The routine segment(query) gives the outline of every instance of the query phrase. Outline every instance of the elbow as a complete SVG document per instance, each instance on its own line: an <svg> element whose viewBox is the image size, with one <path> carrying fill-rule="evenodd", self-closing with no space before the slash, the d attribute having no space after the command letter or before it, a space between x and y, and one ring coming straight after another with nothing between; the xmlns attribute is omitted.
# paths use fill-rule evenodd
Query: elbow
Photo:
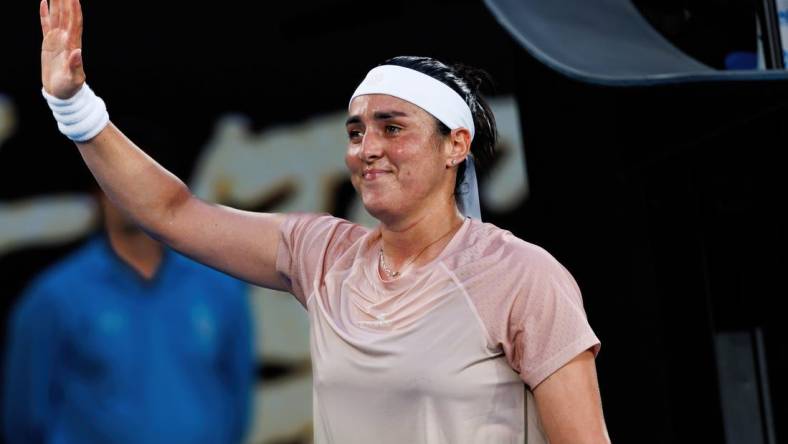
<svg viewBox="0 0 788 444"><path fill-rule="evenodd" d="M187 187L181 183L180 186L175 188L165 198L161 207L158 212L158 216L155 220L155 223L149 225L146 230L149 235L155 239L170 244L172 244L179 230L178 223L184 210L190 203L195 198Z"/></svg>

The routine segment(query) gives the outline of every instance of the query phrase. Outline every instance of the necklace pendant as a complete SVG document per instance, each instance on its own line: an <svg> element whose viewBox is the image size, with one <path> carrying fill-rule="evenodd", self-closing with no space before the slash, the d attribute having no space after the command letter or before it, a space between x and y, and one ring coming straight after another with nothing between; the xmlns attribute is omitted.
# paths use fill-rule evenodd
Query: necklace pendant
<svg viewBox="0 0 788 444"><path fill-rule="evenodd" d="M379 252L379 262L381 267L387 276L391 279L395 279L399 277L401 271L392 271L386 262L384 254L382 248L381 248Z"/></svg>

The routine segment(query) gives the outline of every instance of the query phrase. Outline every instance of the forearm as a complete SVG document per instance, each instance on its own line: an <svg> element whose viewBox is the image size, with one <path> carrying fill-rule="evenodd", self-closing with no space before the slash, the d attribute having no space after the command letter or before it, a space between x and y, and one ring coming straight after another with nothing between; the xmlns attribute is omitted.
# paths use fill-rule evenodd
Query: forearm
<svg viewBox="0 0 788 444"><path fill-rule="evenodd" d="M172 226L171 222L179 207L193 197L184 183L165 169L138 147L111 123L95 137L83 143L77 143L81 155L101 187L113 203L125 211L142 227L157 237L164 238L170 237L168 232Z"/></svg>

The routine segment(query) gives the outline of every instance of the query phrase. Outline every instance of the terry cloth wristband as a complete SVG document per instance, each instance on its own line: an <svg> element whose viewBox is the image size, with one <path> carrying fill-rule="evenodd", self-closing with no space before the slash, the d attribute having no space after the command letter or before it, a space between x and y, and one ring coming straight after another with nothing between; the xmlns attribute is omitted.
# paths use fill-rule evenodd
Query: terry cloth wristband
<svg viewBox="0 0 788 444"><path fill-rule="evenodd" d="M78 92L69 99L61 99L49 94L42 87L42 94L46 100L58 124L59 131L75 142L85 142L96 136L109 122L109 117L104 100L98 98L85 82Z"/></svg>

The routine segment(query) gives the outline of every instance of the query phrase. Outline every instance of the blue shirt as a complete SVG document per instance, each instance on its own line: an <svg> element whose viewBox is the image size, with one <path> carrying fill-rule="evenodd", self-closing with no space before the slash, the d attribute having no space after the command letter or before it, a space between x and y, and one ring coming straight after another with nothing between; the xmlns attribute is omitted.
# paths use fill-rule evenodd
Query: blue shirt
<svg viewBox="0 0 788 444"><path fill-rule="evenodd" d="M37 278L16 308L11 321L4 390L5 437L9 443L108 443L161 444L239 443L244 433L248 416L252 375L250 318L246 298L247 285L167 249L154 279L145 280L116 255L104 236L99 236Z"/></svg>

